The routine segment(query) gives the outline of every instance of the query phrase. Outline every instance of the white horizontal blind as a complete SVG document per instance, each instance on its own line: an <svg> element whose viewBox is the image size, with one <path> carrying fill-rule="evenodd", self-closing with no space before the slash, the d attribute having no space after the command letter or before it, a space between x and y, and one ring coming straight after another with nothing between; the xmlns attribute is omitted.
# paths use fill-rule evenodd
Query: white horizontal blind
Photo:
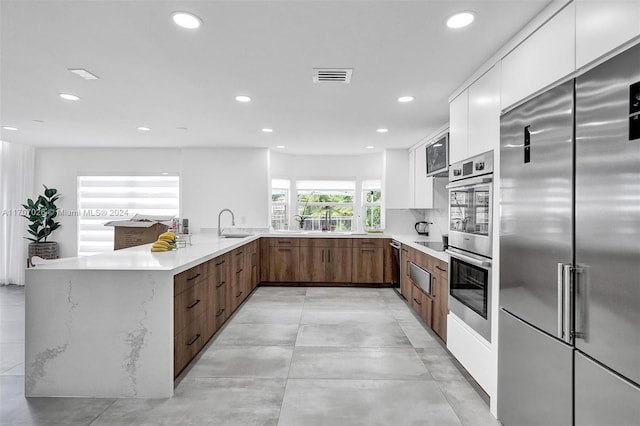
<svg viewBox="0 0 640 426"><path fill-rule="evenodd" d="M78 192L78 256L84 256L113 250L114 236L114 228L110 226L104 226L104 223L115 220L128 220L136 214L151 215L162 215L179 216L179 176L79 176L77 184Z"/></svg>

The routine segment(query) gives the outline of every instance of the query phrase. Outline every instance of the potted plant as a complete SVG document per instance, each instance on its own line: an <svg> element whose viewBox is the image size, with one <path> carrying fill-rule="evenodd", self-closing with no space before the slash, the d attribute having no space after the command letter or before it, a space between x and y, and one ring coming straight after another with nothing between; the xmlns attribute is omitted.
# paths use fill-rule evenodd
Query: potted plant
<svg viewBox="0 0 640 426"><path fill-rule="evenodd" d="M58 214L58 210L55 203L60 197L56 189L43 185L45 190L43 195L39 195L35 201L28 199L26 204L23 205L27 212L23 215L30 223L28 227L28 233L33 237L24 237L33 242L29 243L28 257L38 256L44 259L53 259L58 258L58 246L56 242L46 241L51 233L60 227L60 223L55 220Z"/></svg>
<svg viewBox="0 0 640 426"><path fill-rule="evenodd" d="M304 225L305 221L308 217L306 214L307 209L310 198L313 196L314 192L312 192L312 193L306 196L306 198L304 206L300 215L295 215L295 219L299 224L299 229L302 230L304 229ZM299 194L298 199L299 203L301 201L301 197Z"/></svg>

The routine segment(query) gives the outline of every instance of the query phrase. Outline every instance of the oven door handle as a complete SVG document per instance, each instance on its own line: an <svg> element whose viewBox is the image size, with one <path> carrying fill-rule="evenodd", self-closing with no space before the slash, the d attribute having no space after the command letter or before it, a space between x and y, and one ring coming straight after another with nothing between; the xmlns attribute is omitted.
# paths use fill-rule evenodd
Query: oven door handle
<svg viewBox="0 0 640 426"><path fill-rule="evenodd" d="M448 250L444 251L453 257L458 258L471 264L482 267L489 268L493 265L490 260L482 260L462 254L456 251Z"/></svg>
<svg viewBox="0 0 640 426"><path fill-rule="evenodd" d="M445 187L448 189L456 189L460 190L472 188L484 184L488 184L492 182L494 178L484 176L486 177L482 177L470 178L448 184Z"/></svg>

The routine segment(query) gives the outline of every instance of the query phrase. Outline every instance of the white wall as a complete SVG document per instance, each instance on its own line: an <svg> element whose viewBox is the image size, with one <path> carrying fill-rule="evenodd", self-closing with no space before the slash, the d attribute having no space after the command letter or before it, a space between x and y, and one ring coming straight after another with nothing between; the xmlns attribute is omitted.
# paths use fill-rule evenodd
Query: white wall
<svg viewBox="0 0 640 426"><path fill-rule="evenodd" d="M34 195L41 192L42 184L58 189L62 196L57 204L60 209L77 212L77 176L105 173L136 174L169 172L181 174L181 216L189 218L191 231L198 232L201 227L217 227L217 213L223 208L231 208L236 215L236 225L246 227L268 227L268 151L264 149L127 149L53 148L49 149L37 149ZM53 234L54 240L60 244L60 257L72 257L77 255L77 218L73 216L60 216L62 227ZM226 216L223 223L230 226L230 219Z"/></svg>
<svg viewBox="0 0 640 426"><path fill-rule="evenodd" d="M290 155L277 152L271 152L271 173L272 177L278 177L280 176L296 178L358 178L362 179L375 178L382 178L383 174L383 153L376 153L354 156L324 156Z"/></svg>
<svg viewBox="0 0 640 426"><path fill-rule="evenodd" d="M218 212L227 207L234 212L237 227L248 228L267 228L269 224L269 182L268 161L269 153L267 149L194 149L182 149L182 166L181 179L182 203L181 216L189 219L192 232L199 232L201 228L217 228ZM231 218L226 212L221 219L221 228L231 227Z"/></svg>

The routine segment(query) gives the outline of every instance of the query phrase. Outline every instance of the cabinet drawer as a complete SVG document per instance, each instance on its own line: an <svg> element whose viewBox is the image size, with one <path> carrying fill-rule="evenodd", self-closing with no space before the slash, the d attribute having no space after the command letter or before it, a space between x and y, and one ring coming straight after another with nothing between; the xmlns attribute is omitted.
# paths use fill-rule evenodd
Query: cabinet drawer
<svg viewBox="0 0 640 426"><path fill-rule="evenodd" d="M432 326L432 320L433 300L428 296L418 287L414 284L412 284L411 289L411 299L410 303L415 312L424 320L426 324L430 327Z"/></svg>
<svg viewBox="0 0 640 426"><path fill-rule="evenodd" d="M300 246L303 247L331 248L352 248L352 238L306 238L300 239Z"/></svg>
<svg viewBox="0 0 640 426"><path fill-rule="evenodd" d="M300 239L298 238L268 238L269 242L269 246L274 247L298 247L300 244Z"/></svg>
<svg viewBox="0 0 640 426"><path fill-rule="evenodd" d="M356 248L378 248L378 247L382 248L385 240L384 238L353 238L353 247Z"/></svg>
<svg viewBox="0 0 640 426"><path fill-rule="evenodd" d="M174 377L176 377L201 349L204 345L206 340L206 313L204 313L175 336L174 341Z"/></svg>
<svg viewBox="0 0 640 426"><path fill-rule="evenodd" d="M431 264L432 268L431 272L442 276L446 279L448 279L448 263L439 259L431 257Z"/></svg>
<svg viewBox="0 0 640 426"><path fill-rule="evenodd" d="M205 280L207 277L207 269L208 269L206 264L202 264L188 270L178 274L174 276L174 296L176 296L200 282Z"/></svg>
<svg viewBox="0 0 640 426"><path fill-rule="evenodd" d="M352 282L359 283L382 283L384 278L383 263L384 259L383 248L370 247L356 248L352 248L352 258L353 262L352 269Z"/></svg>
<svg viewBox="0 0 640 426"><path fill-rule="evenodd" d="M174 298L174 334L178 333L195 320L195 318L207 310L208 297L207 296L207 281L201 282L186 290Z"/></svg>

